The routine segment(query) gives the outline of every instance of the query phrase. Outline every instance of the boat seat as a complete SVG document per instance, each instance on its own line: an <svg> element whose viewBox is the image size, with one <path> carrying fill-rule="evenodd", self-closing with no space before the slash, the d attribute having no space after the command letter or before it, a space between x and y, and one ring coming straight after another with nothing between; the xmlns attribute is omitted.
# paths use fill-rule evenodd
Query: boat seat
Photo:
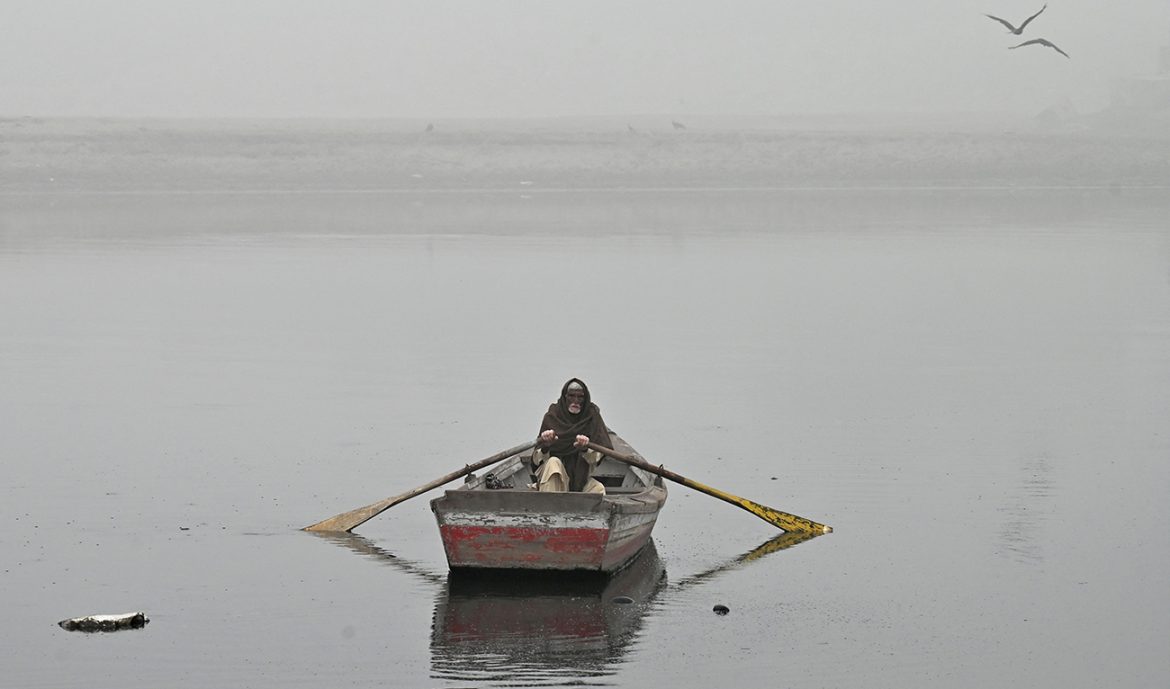
<svg viewBox="0 0 1170 689"><path fill-rule="evenodd" d="M625 477L624 475L614 475L593 473L591 477L599 482L608 489L612 487L618 487L623 484Z"/></svg>
<svg viewBox="0 0 1170 689"><path fill-rule="evenodd" d="M646 487L634 486L619 486L611 487L607 486L605 490L607 495L632 494L640 493L646 490Z"/></svg>

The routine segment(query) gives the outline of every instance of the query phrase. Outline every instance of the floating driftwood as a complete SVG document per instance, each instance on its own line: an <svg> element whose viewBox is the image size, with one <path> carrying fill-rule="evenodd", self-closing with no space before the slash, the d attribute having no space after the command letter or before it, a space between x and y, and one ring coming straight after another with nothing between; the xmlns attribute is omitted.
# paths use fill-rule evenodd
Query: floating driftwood
<svg viewBox="0 0 1170 689"><path fill-rule="evenodd" d="M149 621L144 612L132 612L123 614L103 615L93 615L63 620L58 623L60 627L69 631L95 632L100 631L113 631L125 629L135 629L144 627Z"/></svg>

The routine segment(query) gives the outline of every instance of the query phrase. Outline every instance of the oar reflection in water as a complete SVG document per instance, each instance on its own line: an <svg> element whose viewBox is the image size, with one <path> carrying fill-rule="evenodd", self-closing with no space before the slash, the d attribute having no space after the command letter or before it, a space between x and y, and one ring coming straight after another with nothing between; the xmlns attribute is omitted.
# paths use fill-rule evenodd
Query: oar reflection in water
<svg viewBox="0 0 1170 689"><path fill-rule="evenodd" d="M772 538L753 549L731 560L717 566L696 574L688 576L670 585L671 590L686 589L704 582L724 573L741 567L748 563L758 560L769 554L790 548L822 535L818 533L808 532L784 532Z"/></svg>
<svg viewBox="0 0 1170 689"><path fill-rule="evenodd" d="M348 532L316 532L308 531L313 535L358 553L372 558L383 564L387 564L418 578L422 579L437 586L444 586L447 578L442 574L432 571L421 565L402 558L380 547L370 540L359 535Z"/></svg>

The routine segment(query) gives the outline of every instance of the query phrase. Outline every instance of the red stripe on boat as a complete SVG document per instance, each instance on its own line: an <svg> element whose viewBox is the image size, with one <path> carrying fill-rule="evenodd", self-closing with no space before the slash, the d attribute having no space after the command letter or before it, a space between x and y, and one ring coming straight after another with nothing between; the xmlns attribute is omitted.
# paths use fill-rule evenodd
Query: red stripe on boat
<svg viewBox="0 0 1170 689"><path fill-rule="evenodd" d="M609 529L567 528L551 528L454 525L444 525L439 528L451 565L506 566L511 563L529 563L546 562L554 566L578 565L599 566L609 537Z"/></svg>

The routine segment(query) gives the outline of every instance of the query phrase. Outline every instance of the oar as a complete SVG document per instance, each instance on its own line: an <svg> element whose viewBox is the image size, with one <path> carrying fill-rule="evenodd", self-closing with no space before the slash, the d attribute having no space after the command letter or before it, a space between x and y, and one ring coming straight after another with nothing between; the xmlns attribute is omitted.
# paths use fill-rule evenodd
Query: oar
<svg viewBox="0 0 1170 689"><path fill-rule="evenodd" d="M305 531L328 532L347 532L391 507L397 504L480 469L491 465L535 447L536 441L531 441L503 451L443 476L412 490L351 511L340 514L303 528Z"/></svg>
<svg viewBox="0 0 1170 689"><path fill-rule="evenodd" d="M610 457L715 497L740 507L754 514L760 518L786 531L793 532L805 532L820 534L832 532L832 527L817 523L805 518L774 509L705 485L668 470L660 466L655 466L637 457L626 455L590 442L588 447Z"/></svg>

